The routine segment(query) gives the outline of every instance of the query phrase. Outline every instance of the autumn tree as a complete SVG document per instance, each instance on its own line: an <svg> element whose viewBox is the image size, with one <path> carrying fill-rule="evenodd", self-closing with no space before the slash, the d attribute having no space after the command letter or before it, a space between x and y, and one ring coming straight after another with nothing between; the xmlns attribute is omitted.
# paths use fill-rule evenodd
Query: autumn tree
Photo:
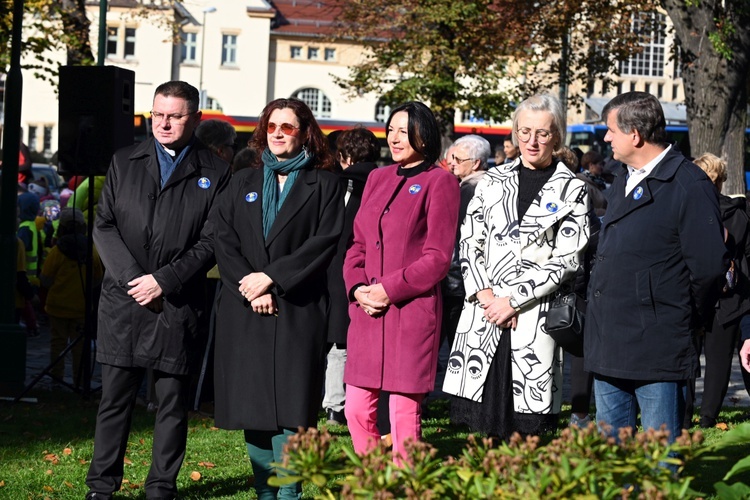
<svg viewBox="0 0 750 500"><path fill-rule="evenodd" d="M609 78L620 60L626 59L640 49L638 36L630 28L631 17L655 9L655 0L614 0L608 3L597 0L562 0L541 4L524 0L477 0L462 2L447 0L429 0L407 3L400 0L339 0L333 4L339 10L336 37L356 40L366 48L365 61L351 68L349 77L338 82L353 93L377 92L390 104L416 99L428 102L435 113L446 137L452 135L455 110L473 110L477 116L502 121L508 117L515 102L537 91L555 91L559 86L579 82L585 87L594 80ZM559 57L565 46L567 57Z"/></svg>
<svg viewBox="0 0 750 500"><path fill-rule="evenodd" d="M714 153L726 160L729 168L729 177L724 186L724 194L744 194L745 131L747 124L748 89L750 73L750 2L746 0L662 0L672 22L680 52L680 64L685 93L691 152L696 155L706 152Z"/></svg>

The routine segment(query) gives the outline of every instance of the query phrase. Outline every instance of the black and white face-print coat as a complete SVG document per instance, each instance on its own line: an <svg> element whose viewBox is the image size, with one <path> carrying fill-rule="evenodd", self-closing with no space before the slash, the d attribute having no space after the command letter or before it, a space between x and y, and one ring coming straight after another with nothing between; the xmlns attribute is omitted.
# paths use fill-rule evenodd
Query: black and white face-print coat
<svg viewBox="0 0 750 500"><path fill-rule="evenodd" d="M520 159L512 163L491 168L480 182L470 203L461 229L460 256L466 294L466 299L453 344L443 390L448 393L481 402L485 380L503 329L485 320L482 308L476 299L476 292L490 287L497 297L513 295L521 307L516 331L510 331L514 411L522 413L558 413L560 408L562 385L562 352L544 330L549 304L560 285L573 278L582 260L589 238L587 219L589 201L584 182L575 178L562 162L550 167L556 170L534 200L522 220L518 221L518 186Z"/></svg>

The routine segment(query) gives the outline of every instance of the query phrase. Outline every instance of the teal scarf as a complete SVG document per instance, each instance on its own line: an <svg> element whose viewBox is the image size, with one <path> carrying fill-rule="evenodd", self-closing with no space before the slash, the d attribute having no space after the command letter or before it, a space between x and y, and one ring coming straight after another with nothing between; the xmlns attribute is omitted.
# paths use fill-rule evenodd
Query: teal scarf
<svg viewBox="0 0 750 500"><path fill-rule="evenodd" d="M267 147L262 154L262 159L264 166L264 177L262 205L263 213L263 223L264 237L267 237L279 211L298 176L300 171L312 163L313 157L304 149L294 158L288 160L280 161ZM276 177L276 173L289 175L280 194Z"/></svg>

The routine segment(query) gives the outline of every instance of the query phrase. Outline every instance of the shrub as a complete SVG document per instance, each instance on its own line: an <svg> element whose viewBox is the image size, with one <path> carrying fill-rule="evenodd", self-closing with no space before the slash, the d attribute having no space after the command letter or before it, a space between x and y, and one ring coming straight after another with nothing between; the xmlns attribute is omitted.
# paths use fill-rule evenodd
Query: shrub
<svg viewBox="0 0 750 500"><path fill-rule="evenodd" d="M686 431L672 444L667 443L667 432L651 430L633 435L629 430L621 429L618 440L603 436L592 423L587 429L567 428L548 444L541 447L538 437L521 438L517 433L506 443L493 447L489 441L470 436L460 457L437 458L435 449L427 443L420 442L407 444L408 458L402 466L394 465L390 452L381 446L360 457L349 447L333 451L331 434L313 429L301 431L290 439L282 466L291 475L273 480L278 484L299 480L310 481L320 489L319 498L409 498L418 499L444 498L467 499L496 498L523 499L589 498L696 498L702 495L690 488L692 477L672 473L667 464L682 472L686 463L721 448L721 443L713 448L702 446L702 433L698 431L691 435ZM732 444L749 439L750 425L746 425L744 432L728 433ZM746 485L717 483L717 487L741 495ZM737 464L724 479L750 468L750 457Z"/></svg>

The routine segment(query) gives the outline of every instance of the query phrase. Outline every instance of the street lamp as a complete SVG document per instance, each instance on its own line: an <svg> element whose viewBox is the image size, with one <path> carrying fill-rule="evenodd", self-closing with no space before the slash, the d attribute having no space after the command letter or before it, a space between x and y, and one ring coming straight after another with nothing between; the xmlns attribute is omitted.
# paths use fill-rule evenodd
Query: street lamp
<svg viewBox="0 0 750 500"><path fill-rule="evenodd" d="M206 30L206 14L215 12L217 9L214 7L208 7L204 9L203 8L202 33L201 56L200 61L199 89L200 93L200 109L204 108L206 105L206 96L204 92L203 85L203 70L205 46Z"/></svg>

